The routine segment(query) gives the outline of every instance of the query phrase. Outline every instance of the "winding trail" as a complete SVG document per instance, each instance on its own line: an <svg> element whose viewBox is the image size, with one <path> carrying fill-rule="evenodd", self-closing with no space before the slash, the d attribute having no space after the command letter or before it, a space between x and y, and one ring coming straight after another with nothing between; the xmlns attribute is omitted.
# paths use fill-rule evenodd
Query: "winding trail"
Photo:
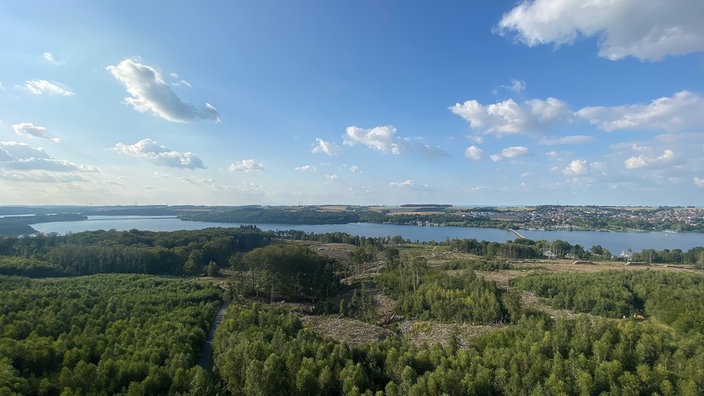
<svg viewBox="0 0 704 396"><path fill-rule="evenodd" d="M204 344L201 351L199 365L206 370L210 371L212 365L213 343L216 331L218 327L221 323L224 315L231 302L230 300L226 300L220 308L211 326L207 340Z"/></svg>

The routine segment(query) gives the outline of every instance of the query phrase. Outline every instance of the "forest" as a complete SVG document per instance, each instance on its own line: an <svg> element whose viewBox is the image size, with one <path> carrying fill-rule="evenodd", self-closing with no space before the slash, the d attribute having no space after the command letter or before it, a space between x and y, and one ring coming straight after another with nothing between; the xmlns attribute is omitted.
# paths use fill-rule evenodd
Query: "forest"
<svg viewBox="0 0 704 396"><path fill-rule="evenodd" d="M294 231L265 232L249 226L176 232L106 231L0 238L0 394L39 395L469 395L642 395L697 395L704 394L704 249L634 252L634 258L648 257L638 265L617 261L599 245L589 248L560 241L530 241L521 239L499 243L468 239L416 244L398 237L368 238L339 233L317 234ZM551 261L543 255L547 248L561 253ZM221 307L225 314L216 328L216 315ZM582 261L575 265L569 255L578 255ZM204 351L212 341L212 358Z"/></svg>

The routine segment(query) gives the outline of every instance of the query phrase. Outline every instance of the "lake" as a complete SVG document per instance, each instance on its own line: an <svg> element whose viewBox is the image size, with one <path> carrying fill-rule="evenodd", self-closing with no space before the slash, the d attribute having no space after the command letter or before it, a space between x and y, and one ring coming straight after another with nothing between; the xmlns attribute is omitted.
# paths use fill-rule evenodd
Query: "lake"
<svg viewBox="0 0 704 396"><path fill-rule="evenodd" d="M320 233L342 232L347 234L370 237L400 236L406 239L423 242L434 241L440 242L450 239L475 239L480 241L503 242L515 239L515 235L505 230L488 228L442 227L364 223L349 223L351 224L310 225L254 224L263 231L292 230ZM656 250L673 249L687 250L699 246L704 246L704 234L698 233L646 232L553 231L518 230L523 236L535 240L562 240L574 244L579 244L588 249L595 245L601 245L613 254L617 254L629 248L635 252L651 248ZM96 230L125 230L136 229L150 231L163 231L194 230L212 227L240 227L241 223L222 223L182 221L172 216L89 216L87 220L32 224L33 228L42 233L54 233L62 234Z"/></svg>

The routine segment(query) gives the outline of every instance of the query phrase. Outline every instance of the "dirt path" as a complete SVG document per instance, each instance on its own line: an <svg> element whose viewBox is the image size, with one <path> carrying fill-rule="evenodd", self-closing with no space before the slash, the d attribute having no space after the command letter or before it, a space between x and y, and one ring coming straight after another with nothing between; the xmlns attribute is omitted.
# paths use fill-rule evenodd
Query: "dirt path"
<svg viewBox="0 0 704 396"><path fill-rule="evenodd" d="M207 340L204 344L201 350L199 365L206 370L211 370L212 363L213 343L216 331L218 327L222 321L224 315L231 302L228 300L223 303L218 312L211 326Z"/></svg>

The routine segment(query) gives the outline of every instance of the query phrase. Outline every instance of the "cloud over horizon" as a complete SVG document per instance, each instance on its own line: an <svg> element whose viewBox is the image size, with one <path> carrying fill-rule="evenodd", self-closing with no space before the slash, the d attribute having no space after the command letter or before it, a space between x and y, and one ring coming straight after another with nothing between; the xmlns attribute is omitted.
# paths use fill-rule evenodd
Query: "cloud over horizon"
<svg viewBox="0 0 704 396"><path fill-rule="evenodd" d="M350 126L346 128L346 132L343 136L343 144L353 146L360 144L370 149L384 153L384 154L401 155L405 153L410 153L426 157L433 158L446 156L449 154L439 147L432 147L417 139L396 136L397 129L390 125L384 125L367 129L354 126Z"/></svg>
<svg viewBox="0 0 704 396"><path fill-rule="evenodd" d="M57 159L48 154L43 148L36 148L24 143L3 140L0 144L0 178L21 181L48 182L67 181L84 181L78 173L95 173L99 170L93 166L78 164L67 160Z"/></svg>
<svg viewBox="0 0 704 396"><path fill-rule="evenodd" d="M125 88L130 97L125 97L125 102L131 106L137 111L151 114L172 122L184 122L201 119L208 119L216 122L220 121L217 109L208 102L200 109L190 104L183 102L165 81L157 68L140 63L133 59L125 59L118 64L105 67Z"/></svg>
<svg viewBox="0 0 704 396"><path fill-rule="evenodd" d="M24 122L20 123L14 124L11 127L16 134L22 136L30 136L39 138L51 141L55 143L60 142L60 138L50 136L46 128L42 126L35 125L29 122Z"/></svg>
<svg viewBox="0 0 704 396"><path fill-rule="evenodd" d="M118 152L125 155L148 160L156 165L179 168L194 169L206 169L201 159L191 152L184 153L171 150L151 139L148 138L131 145L127 145L119 142L114 149Z"/></svg>
<svg viewBox="0 0 704 396"><path fill-rule="evenodd" d="M556 98L528 100L520 104L511 99L493 104L483 105L475 100L468 100L461 104L457 103L449 108L451 112L468 121L471 128L482 133L503 136L513 134L534 134L552 129L559 125L568 125L578 121L587 122L607 132L619 130L663 130L667 132L678 132L695 130L704 124L704 97L696 93L687 90L676 92L671 96L654 99L646 104L641 103L616 106L587 106L575 111L570 110L566 103ZM588 135L572 135L561 137L543 137L539 143L546 145L581 144L589 142L594 138Z"/></svg>
<svg viewBox="0 0 704 396"><path fill-rule="evenodd" d="M264 169L263 164L259 163L252 159L247 159L237 162L233 162L228 168L229 173L242 172L248 173L258 171L263 171Z"/></svg>
<svg viewBox="0 0 704 396"><path fill-rule="evenodd" d="M553 124L572 121L573 115L565 103L555 98L549 97L545 100L537 99L529 100L519 104L512 99L484 106L475 100L470 100L450 106L449 110L469 122L472 129L480 131L486 134L494 134L500 136L514 134L533 134L547 131L551 129Z"/></svg>

